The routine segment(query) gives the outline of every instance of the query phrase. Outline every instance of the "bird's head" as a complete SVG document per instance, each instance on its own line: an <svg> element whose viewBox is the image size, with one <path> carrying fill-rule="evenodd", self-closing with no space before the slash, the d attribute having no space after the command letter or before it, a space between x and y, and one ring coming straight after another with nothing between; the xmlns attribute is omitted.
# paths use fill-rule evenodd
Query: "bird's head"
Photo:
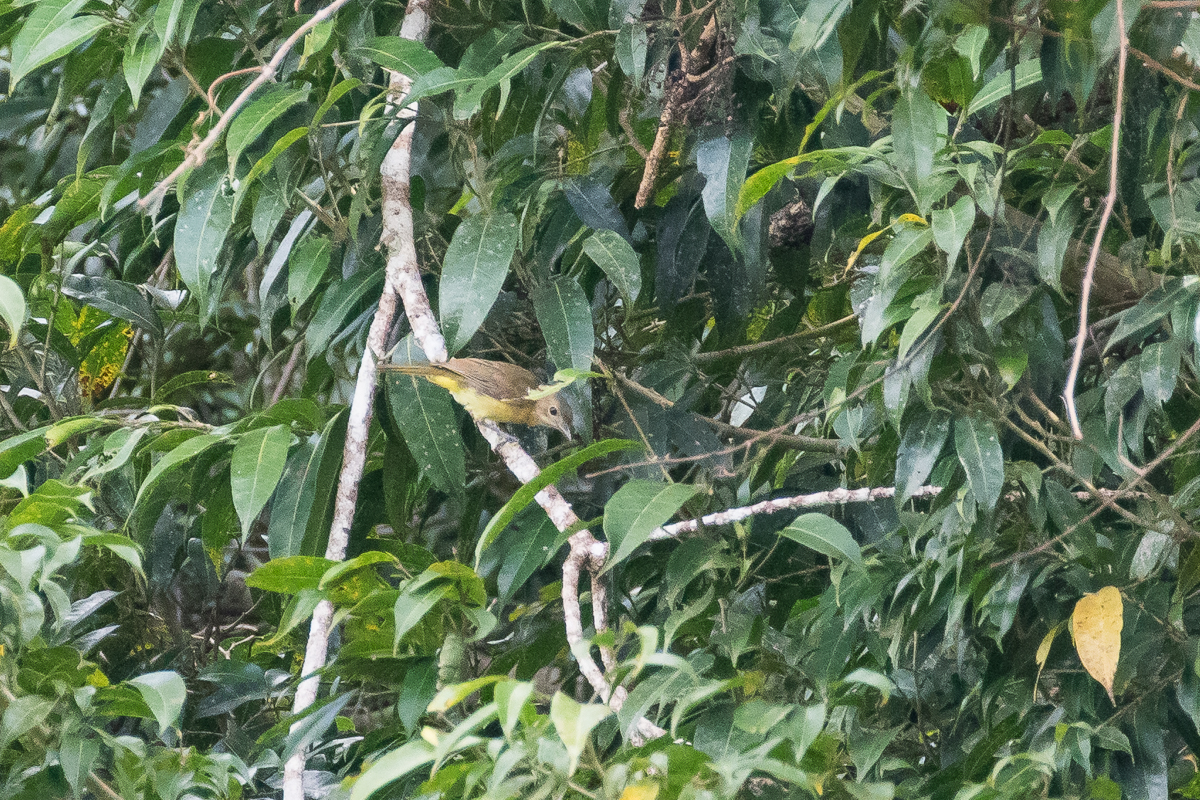
<svg viewBox="0 0 1200 800"><path fill-rule="evenodd" d="M535 402L535 414L538 424L554 428L560 431L569 439L573 438L572 425L572 416L571 409L563 398L556 394L539 398Z"/></svg>

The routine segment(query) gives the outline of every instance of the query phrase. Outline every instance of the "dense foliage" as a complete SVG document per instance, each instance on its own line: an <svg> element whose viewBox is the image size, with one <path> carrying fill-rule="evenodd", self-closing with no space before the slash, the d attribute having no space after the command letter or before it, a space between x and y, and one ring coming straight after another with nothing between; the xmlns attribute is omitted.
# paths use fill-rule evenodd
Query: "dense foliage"
<svg viewBox="0 0 1200 800"><path fill-rule="evenodd" d="M311 29L312 0L202 3L197 0L0 0L0 319L9 338L0 359L0 770L3 797L152 798L274 796L287 758L306 750L310 797L846 798L1200 797L1200 546L1192 524L1200 510L1200 109L1190 105L1200 54L1200 18L1188 3L1079 0L1009 3L872 0L438 0L426 42L399 37L404 5L386 0L346 2ZM324 559L354 384L384 280L380 166L399 129L389 73L413 78L412 202L421 273L452 354L515 362L540 374L594 372L563 389L578 437L514 428L581 517L607 540L608 628L584 644L568 642L561 594L566 540L442 389L401 375L381 379L346 562ZM657 526L766 500L840 488L893 488L896 496L750 517L666 537ZM316 705L291 716L312 611L323 598L334 603L336 632ZM629 695L614 714L580 675L580 658L594 658ZM393 328L391 360L422 359L403 320ZM1081 313L1088 313L1077 381L1070 371ZM1088 660L1089 631L1097 628L1109 669ZM155 193L190 153L204 163ZM265 74L264 85L220 124L237 95ZM1076 403L1080 440L1063 399Z"/></svg>

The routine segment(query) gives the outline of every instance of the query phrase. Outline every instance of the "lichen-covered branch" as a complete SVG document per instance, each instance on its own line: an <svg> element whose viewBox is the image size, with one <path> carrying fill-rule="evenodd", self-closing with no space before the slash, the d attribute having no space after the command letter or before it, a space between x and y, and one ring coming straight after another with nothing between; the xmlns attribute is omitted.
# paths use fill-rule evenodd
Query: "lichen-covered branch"
<svg viewBox="0 0 1200 800"><path fill-rule="evenodd" d="M411 148L416 111L412 106L401 109L396 115L398 124L403 126L382 164L384 232L382 237L388 253L384 288L367 337L367 345L360 366L350 410L326 558L337 561L344 560L367 454L368 433L371 425L379 354L384 352L402 297L409 306L413 276L423 298L413 238L413 225L410 191ZM300 714L315 702L319 683L319 672L326 664L333 609L329 601L322 601L313 613L302 673L303 679L296 693L292 713ZM415 41L424 41L429 29L428 0L410 0L400 36ZM304 752L298 752L285 763L283 788L285 800L303 800ZM431 324L420 343L432 357L446 358L445 344L424 298L424 312ZM398 100L411 86L408 77L394 72L391 81L392 96Z"/></svg>

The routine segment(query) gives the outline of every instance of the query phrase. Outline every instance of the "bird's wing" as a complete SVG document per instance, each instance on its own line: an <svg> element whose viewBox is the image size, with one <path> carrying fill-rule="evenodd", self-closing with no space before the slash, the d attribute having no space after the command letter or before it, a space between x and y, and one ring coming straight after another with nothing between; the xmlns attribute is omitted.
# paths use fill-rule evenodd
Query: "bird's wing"
<svg viewBox="0 0 1200 800"><path fill-rule="evenodd" d="M502 362L479 362L487 365L482 367L467 363L451 364L450 368L463 379L470 389L493 398L504 400L522 399L526 397L529 391L538 385L532 373L520 367ZM478 362L474 358L455 361L468 362Z"/></svg>

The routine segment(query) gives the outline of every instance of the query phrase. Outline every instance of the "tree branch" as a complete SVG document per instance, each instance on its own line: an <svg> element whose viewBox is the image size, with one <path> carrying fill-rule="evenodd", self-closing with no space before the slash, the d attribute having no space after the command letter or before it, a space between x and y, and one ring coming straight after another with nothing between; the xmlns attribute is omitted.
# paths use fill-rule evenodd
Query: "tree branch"
<svg viewBox="0 0 1200 800"><path fill-rule="evenodd" d="M1067 414L1074 437L1078 440L1083 439L1075 402L1075 388L1085 347L1088 324L1088 307L1094 275L1104 236L1116 199L1118 185L1119 147L1125 84L1125 78L1128 44L1125 28L1123 0L1116 0L1116 25L1119 35L1117 74L1117 84L1114 100L1113 125L1109 167L1110 173L1109 187L1106 195L1100 220L1082 281L1078 331L1073 355L1064 390L1064 396Z"/></svg>
<svg viewBox="0 0 1200 800"><path fill-rule="evenodd" d="M419 341L432 360L446 360L446 348L424 294L416 258L410 197L411 148L417 108L412 104L396 113L398 123L403 127L380 166L383 191L383 243L389 248L384 287L369 332L351 404L326 558L339 562L344 559L367 454L367 442L372 417L379 354L385 351L402 296L408 305L414 279L432 328L412 326L422 337ZM313 613L302 672L303 680L297 689L292 714L299 715L316 701L320 671L326 663L333 608L329 600L322 600ZM423 42L430 28L427 0L410 0L401 30L401 38ZM284 764L284 800L303 800L303 777L306 755L301 750ZM399 99L411 86L411 79L399 73L391 73L390 89L393 99ZM340 5L335 1L327 9Z"/></svg>
<svg viewBox="0 0 1200 800"><path fill-rule="evenodd" d="M209 151L221 136L241 108L262 85L274 79L278 69L295 44L311 30L327 19L348 2L348 0L333 0L327 6L316 13L284 41L272 59L219 117L204 139L191 148L182 162L144 197L137 202L142 209L156 208L160 204L169 188L186 172L204 163Z"/></svg>

